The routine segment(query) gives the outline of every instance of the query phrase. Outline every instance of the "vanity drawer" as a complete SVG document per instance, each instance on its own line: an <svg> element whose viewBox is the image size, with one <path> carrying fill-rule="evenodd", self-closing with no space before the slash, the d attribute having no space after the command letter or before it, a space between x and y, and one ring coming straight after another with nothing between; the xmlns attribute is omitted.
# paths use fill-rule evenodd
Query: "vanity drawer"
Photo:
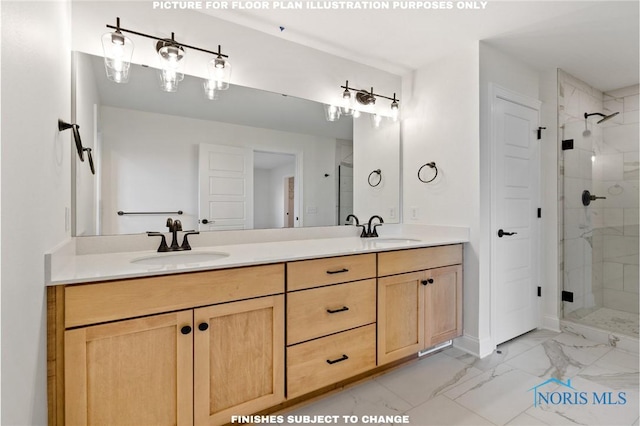
<svg viewBox="0 0 640 426"><path fill-rule="evenodd" d="M298 290L326 285L372 278L376 277L376 254L369 254L355 255L291 262L287 264L287 287L289 291Z"/></svg>
<svg viewBox="0 0 640 426"><path fill-rule="evenodd" d="M269 265L219 270L123 280L91 284L73 285L65 286L65 328L111 321L209 305L275 294L284 293L284 264Z"/></svg>
<svg viewBox="0 0 640 426"><path fill-rule="evenodd" d="M384 252L378 254L378 276L383 276L423 270L462 263L462 245L459 244L443 246Z"/></svg>
<svg viewBox="0 0 640 426"><path fill-rule="evenodd" d="M287 348L288 397L293 398L345 379L374 368L376 364L376 342L375 325L372 324Z"/></svg>
<svg viewBox="0 0 640 426"><path fill-rule="evenodd" d="M322 287L287 294L287 344L293 344L345 330L376 322L376 282L374 278L368 280Z"/></svg>

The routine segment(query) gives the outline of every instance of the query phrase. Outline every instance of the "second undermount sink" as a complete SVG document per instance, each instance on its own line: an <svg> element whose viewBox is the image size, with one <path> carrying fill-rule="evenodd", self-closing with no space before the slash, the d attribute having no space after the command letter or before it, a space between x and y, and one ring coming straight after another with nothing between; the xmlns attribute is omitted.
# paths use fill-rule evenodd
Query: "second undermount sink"
<svg viewBox="0 0 640 426"><path fill-rule="evenodd" d="M372 239L373 243L377 245L383 245L404 244L411 243L420 242L421 240L409 238L376 238Z"/></svg>
<svg viewBox="0 0 640 426"><path fill-rule="evenodd" d="M174 252L172 253L160 253L132 260L131 263L143 265L158 266L172 266L194 264L199 264L213 261L228 257L229 253L217 252Z"/></svg>

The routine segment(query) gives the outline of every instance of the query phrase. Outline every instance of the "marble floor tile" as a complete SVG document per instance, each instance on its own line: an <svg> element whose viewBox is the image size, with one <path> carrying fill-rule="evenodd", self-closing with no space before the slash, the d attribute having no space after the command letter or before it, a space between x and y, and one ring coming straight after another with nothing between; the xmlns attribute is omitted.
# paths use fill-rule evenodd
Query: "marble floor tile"
<svg viewBox="0 0 640 426"><path fill-rule="evenodd" d="M473 412L461 406L443 395L440 395L410 410L406 413L409 417L411 425L430 426L460 425L477 426L491 426L495 424Z"/></svg>
<svg viewBox="0 0 640 426"><path fill-rule="evenodd" d="M481 371L468 364L455 359L442 353L438 353L403 368L391 372L374 379L378 382L415 407L460 383L480 374Z"/></svg>
<svg viewBox="0 0 640 426"><path fill-rule="evenodd" d="M520 337L504 343L497 346L496 350L487 357L480 359L456 348L450 348L442 352L444 354L467 364L469 364L482 371L487 371L512 358L531 349L534 339L524 342L519 341Z"/></svg>
<svg viewBox="0 0 640 426"><path fill-rule="evenodd" d="M531 346L535 346L543 342L558 336L561 333L553 331L542 329L538 329L529 332L520 336L516 338L517 341Z"/></svg>
<svg viewBox="0 0 640 426"><path fill-rule="evenodd" d="M640 385L639 376L639 366L640 360L638 354L635 354L620 350L614 349L578 374L578 377L597 383L615 390L638 390Z"/></svg>
<svg viewBox="0 0 640 426"><path fill-rule="evenodd" d="M525 413L522 413L516 417L509 422L506 426L544 426L549 424L541 420L531 416Z"/></svg>
<svg viewBox="0 0 640 426"><path fill-rule="evenodd" d="M336 415L340 416L340 420L335 424L354 424L345 422L342 416L356 416L360 418L365 415L369 416L374 415L384 416L393 415L401 415L412 406L378 383L374 380L372 380L315 402L284 414L285 416L290 415L322 415L327 416L332 415Z"/></svg>
<svg viewBox="0 0 640 426"><path fill-rule="evenodd" d="M464 407L469 409L498 425L503 425L534 404L532 394L529 390L540 382L540 378L505 364L501 364L497 367L462 383L446 392L445 395Z"/></svg>
<svg viewBox="0 0 640 426"><path fill-rule="evenodd" d="M608 346L598 344L589 340L576 337L557 336L552 339L547 340L525 352L507 361L507 364L542 378L554 377L561 380L574 376L580 371L595 361L610 349Z"/></svg>
<svg viewBox="0 0 640 426"><path fill-rule="evenodd" d="M571 386L580 392L586 392L587 403L574 405L568 404L540 404L527 410L526 414L552 425L600 425L604 426L631 425L638 417L639 404L638 399L640 395L637 391L626 391L626 403L613 405L593 404L593 392L600 394L607 392L612 392L612 400L618 402L622 401L618 396L618 391L612 389L579 377L574 377L571 381Z"/></svg>

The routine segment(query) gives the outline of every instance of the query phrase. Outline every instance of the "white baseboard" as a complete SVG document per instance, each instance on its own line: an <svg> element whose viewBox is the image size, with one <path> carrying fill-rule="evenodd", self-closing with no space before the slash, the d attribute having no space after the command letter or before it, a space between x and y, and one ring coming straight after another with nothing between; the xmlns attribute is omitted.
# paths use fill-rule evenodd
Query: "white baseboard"
<svg viewBox="0 0 640 426"><path fill-rule="evenodd" d="M495 345L493 345L490 338L480 339L472 336L464 335L454 340L453 346L478 358L483 358L491 354L495 349Z"/></svg>
<svg viewBox="0 0 640 426"><path fill-rule="evenodd" d="M542 323L541 328L557 332L560 332L560 321L558 317L549 315L546 315L542 317Z"/></svg>

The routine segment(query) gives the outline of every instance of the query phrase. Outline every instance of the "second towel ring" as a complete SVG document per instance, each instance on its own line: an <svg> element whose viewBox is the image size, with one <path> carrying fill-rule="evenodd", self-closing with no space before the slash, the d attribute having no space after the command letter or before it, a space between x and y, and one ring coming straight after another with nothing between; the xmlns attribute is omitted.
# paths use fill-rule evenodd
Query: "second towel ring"
<svg viewBox="0 0 640 426"><path fill-rule="evenodd" d="M417 174L419 180L424 183L429 183L435 180L438 174L438 170L435 162L429 162L420 167ZM426 180L422 179L420 175L422 169L427 166L435 170L435 174L432 179Z"/></svg>
<svg viewBox="0 0 640 426"><path fill-rule="evenodd" d="M381 169L376 169L371 172L368 177L368 184L372 187L376 187L381 183L382 179ZM374 184L372 184L371 179L374 174L377 174L378 176L378 182Z"/></svg>

